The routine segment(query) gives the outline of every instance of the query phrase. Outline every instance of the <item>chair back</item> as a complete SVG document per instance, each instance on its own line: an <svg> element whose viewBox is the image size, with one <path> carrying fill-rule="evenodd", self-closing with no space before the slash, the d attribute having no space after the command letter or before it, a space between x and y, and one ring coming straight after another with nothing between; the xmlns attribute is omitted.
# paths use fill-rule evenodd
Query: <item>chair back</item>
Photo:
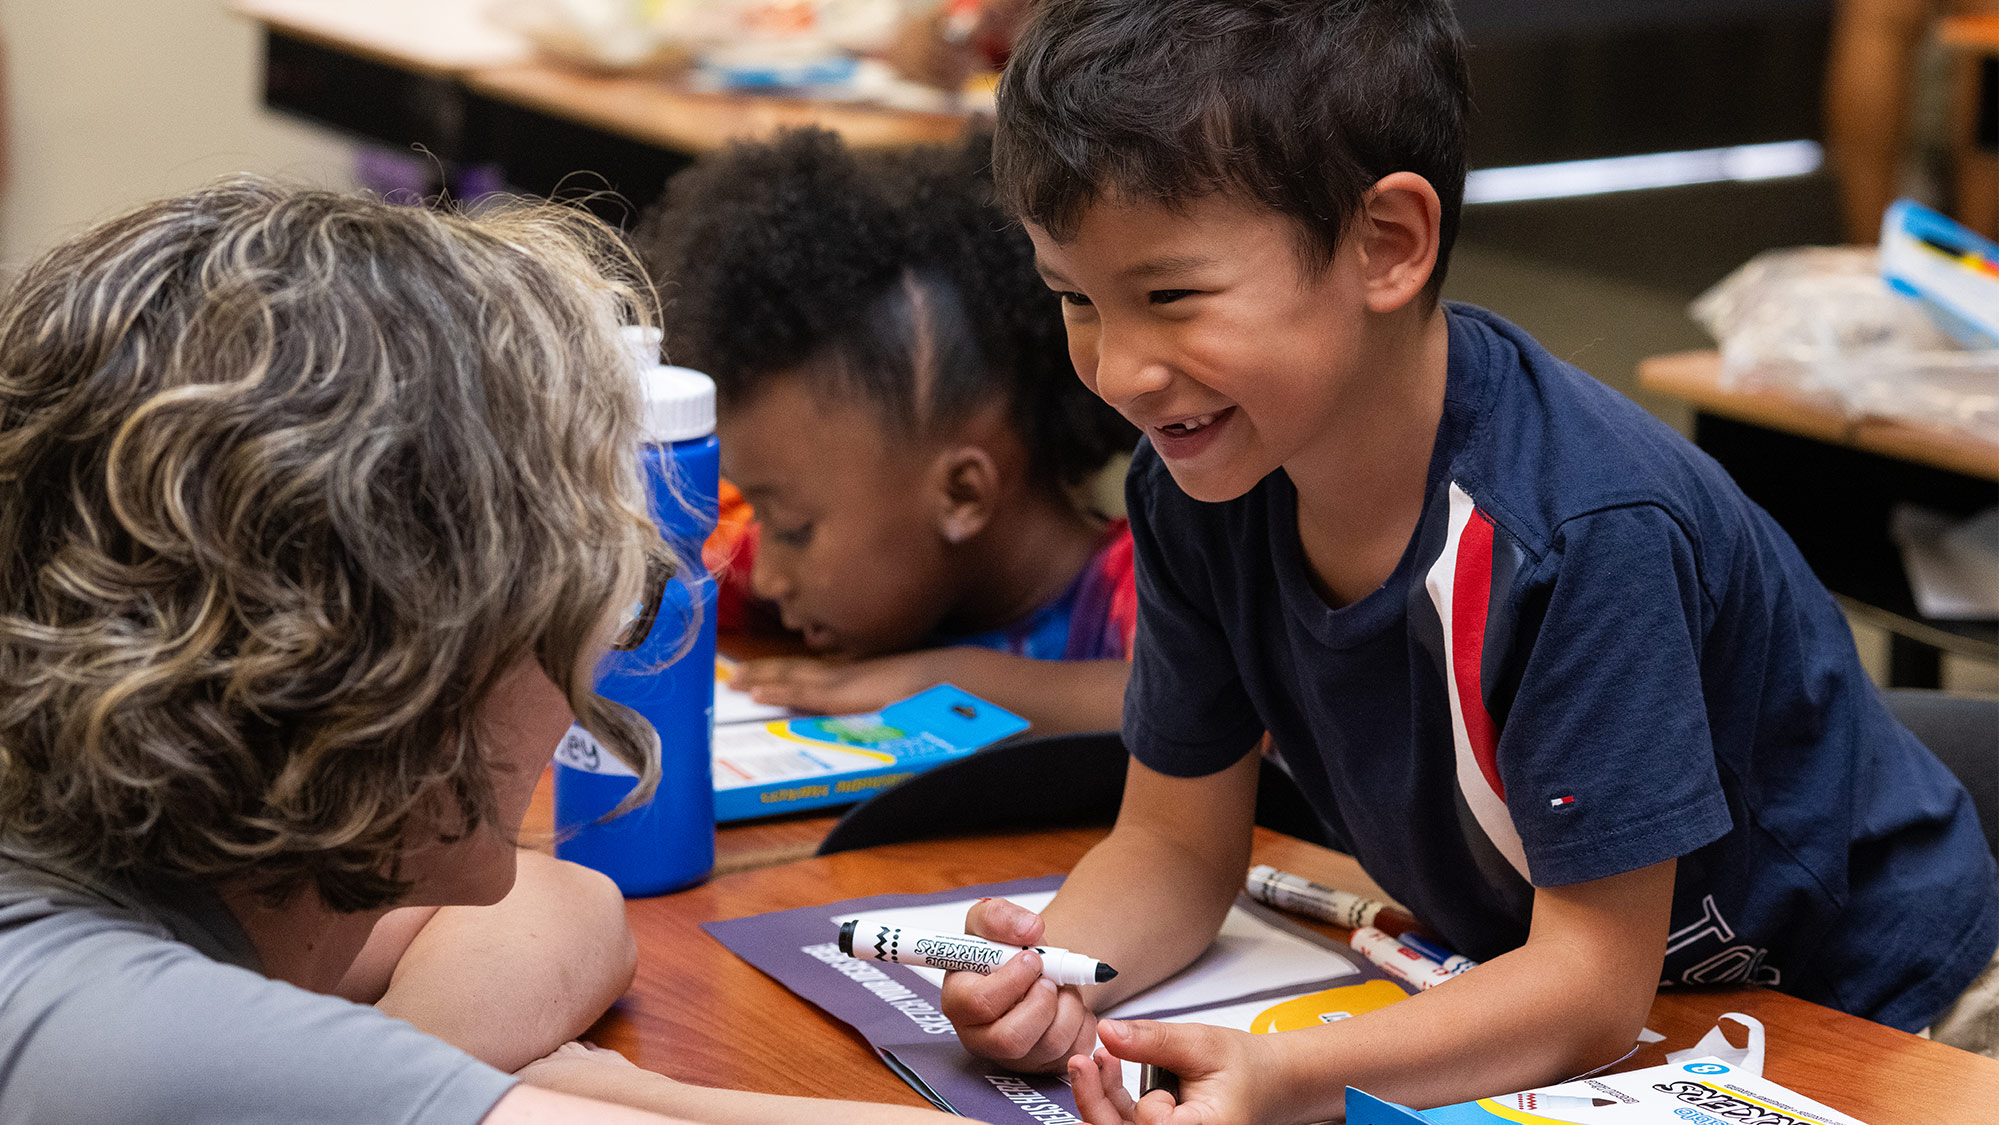
<svg viewBox="0 0 2000 1125"><path fill-rule="evenodd" d="M853 849L946 836L1111 823L1115 820L1122 796L1128 757L1118 732L1108 731L1009 740L931 769L873 796L846 813L819 846L817 854L826 855ZM1338 846L1306 803L1295 782L1273 760L1262 761L1255 823L1326 846Z"/></svg>
<svg viewBox="0 0 2000 1125"><path fill-rule="evenodd" d="M1972 797L1990 849L2000 855L2000 834L1996 834L1996 804L2000 804L2000 701L1925 689L1892 689L1882 693L1890 712L1956 775Z"/></svg>
<svg viewBox="0 0 2000 1125"><path fill-rule="evenodd" d="M952 835L1108 823L1115 819L1123 788L1127 756L1118 732L1108 731L1009 740L927 770L870 798L847 812L819 846L817 854L828 855L847 850Z"/></svg>

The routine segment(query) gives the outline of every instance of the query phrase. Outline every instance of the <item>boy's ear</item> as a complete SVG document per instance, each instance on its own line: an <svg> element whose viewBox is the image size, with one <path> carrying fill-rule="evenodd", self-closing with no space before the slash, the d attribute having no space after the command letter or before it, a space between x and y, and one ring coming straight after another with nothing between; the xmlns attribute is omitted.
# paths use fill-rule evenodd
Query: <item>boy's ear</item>
<svg viewBox="0 0 2000 1125"><path fill-rule="evenodd" d="M977 444L951 446L940 452L933 464L934 495L937 501L936 529L941 537L953 544L965 543L976 537L990 522L999 497L1002 481L999 467L990 452Z"/></svg>
<svg viewBox="0 0 2000 1125"><path fill-rule="evenodd" d="M1364 288L1366 305L1371 312L1388 313L1404 307L1426 287L1437 262L1441 236L1441 205L1435 190L1424 177L1410 172L1395 172L1376 182L1364 196L1359 233L1364 263Z"/></svg>

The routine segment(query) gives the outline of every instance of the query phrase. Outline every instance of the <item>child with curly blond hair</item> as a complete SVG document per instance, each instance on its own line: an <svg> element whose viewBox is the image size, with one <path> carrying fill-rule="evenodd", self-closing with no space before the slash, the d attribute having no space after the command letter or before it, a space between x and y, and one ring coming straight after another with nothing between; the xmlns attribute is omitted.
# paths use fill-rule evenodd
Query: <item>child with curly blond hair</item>
<svg viewBox="0 0 2000 1125"><path fill-rule="evenodd" d="M826 1117L891 1121L913 1112L887 1107L799 1108L795 1100L688 1087L571 1043L630 982L635 951L616 890L600 876L515 847L532 788L573 719L647 780L657 775L658 740L643 720L594 694L592 668L610 646L633 644L667 570L636 476L637 406L618 324L649 310L629 257L611 230L568 209L516 206L469 218L243 178L142 207L52 249L0 294L0 750L0 1120L506 1122Z"/></svg>

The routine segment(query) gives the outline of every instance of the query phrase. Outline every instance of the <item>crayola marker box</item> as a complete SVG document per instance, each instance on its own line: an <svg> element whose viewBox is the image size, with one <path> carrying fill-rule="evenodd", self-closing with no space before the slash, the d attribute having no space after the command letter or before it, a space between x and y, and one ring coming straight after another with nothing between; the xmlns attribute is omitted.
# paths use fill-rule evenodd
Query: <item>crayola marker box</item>
<svg viewBox="0 0 2000 1125"><path fill-rule="evenodd" d="M1417 1111L1347 1088L1345 1104L1348 1125L1678 1125L1859 1125L1863 1124L1758 1076L1748 1074L1718 1060L1709 1058L1572 1081L1530 1091Z"/></svg>
<svg viewBox="0 0 2000 1125"><path fill-rule="evenodd" d="M853 803L924 770L961 757L1029 728L1029 721L945 683L868 714L799 717L715 726L712 748L715 814L719 822Z"/></svg>
<svg viewBox="0 0 2000 1125"><path fill-rule="evenodd" d="M1892 204L1883 217L1878 256L1880 272L1892 288L1923 303L1941 326L1968 348L1993 349L2000 330L2000 315L1996 315L1996 295L2000 295L2000 246L1948 217L1904 198Z"/></svg>

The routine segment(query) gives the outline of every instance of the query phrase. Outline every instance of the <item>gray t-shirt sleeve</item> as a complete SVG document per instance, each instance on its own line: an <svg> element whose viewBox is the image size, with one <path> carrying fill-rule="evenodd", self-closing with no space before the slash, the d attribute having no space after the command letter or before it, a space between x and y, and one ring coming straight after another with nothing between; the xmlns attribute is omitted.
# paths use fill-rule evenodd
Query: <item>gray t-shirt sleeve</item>
<svg viewBox="0 0 2000 1125"><path fill-rule="evenodd" d="M24 887L21 872L0 863L0 1122L375 1122L474 1125L516 1080L376 1009L303 990L210 958L166 933L157 922L82 891Z"/></svg>

